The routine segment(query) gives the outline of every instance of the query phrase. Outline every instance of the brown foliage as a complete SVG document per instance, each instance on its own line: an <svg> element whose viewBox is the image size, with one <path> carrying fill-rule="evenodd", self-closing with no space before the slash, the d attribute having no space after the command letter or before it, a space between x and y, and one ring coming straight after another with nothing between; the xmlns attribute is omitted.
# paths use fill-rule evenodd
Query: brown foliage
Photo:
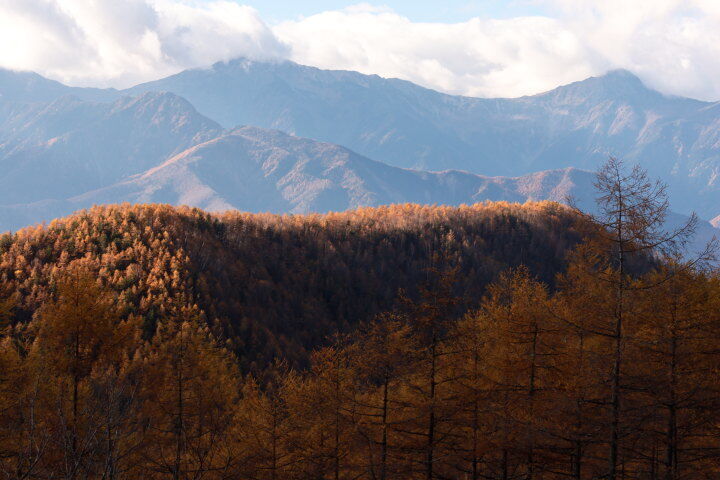
<svg viewBox="0 0 720 480"><path fill-rule="evenodd" d="M564 250L575 242L574 214L553 204L526 205L490 204L455 209L407 205L309 217L230 214L216 218L196 210L156 206L99 208L46 226L23 231L0 240L4 333L0 347L0 479L196 479L287 480L594 479L612 476L652 480L711 479L720 477L720 380L717 366L720 359L719 276L670 259L642 275L623 272L607 241L584 243L571 254L569 266L554 283ZM618 331L618 305L622 306L622 330ZM554 242L552 255L542 250Z"/></svg>
<svg viewBox="0 0 720 480"><path fill-rule="evenodd" d="M394 304L399 288L414 296L439 257L444 265L457 265L460 270L456 290L472 302L480 298L484 286L505 268L523 264L548 282L563 267L565 251L579 239L572 228L577 216L555 203L525 204L489 203L455 208L411 205L399 205L323 215L285 216L230 213L218 217L193 209L156 205L125 205L98 207L40 226L0 236L0 298L13 299L15 322L28 327L36 311L53 295L53 278L75 260L82 260L102 284L112 289L120 318L136 317L142 321L145 339L152 337L158 321L166 317L180 297L188 308L196 306L214 334L242 359L244 369L257 372L280 356L295 365L308 365L308 353L334 331L348 331Z"/></svg>

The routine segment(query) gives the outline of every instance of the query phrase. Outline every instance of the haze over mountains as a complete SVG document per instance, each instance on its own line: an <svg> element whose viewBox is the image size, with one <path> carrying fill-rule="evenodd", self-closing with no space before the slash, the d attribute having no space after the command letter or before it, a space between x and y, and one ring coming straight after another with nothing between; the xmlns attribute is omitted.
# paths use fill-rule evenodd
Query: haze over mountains
<svg viewBox="0 0 720 480"><path fill-rule="evenodd" d="M0 181L0 231L60 216L95 203L158 202L193 205L212 210L232 209L300 213L404 202L456 204L490 200L564 200L568 194L580 197L581 205L590 203L592 176L586 170L592 170L610 153L640 164L670 184L673 208L685 214L695 209L704 219L720 215L720 191L716 179L720 161L720 104L666 96L647 88L630 72L616 71L533 96L514 99L482 99L445 95L407 82L340 71L325 71L288 62L260 63L241 59L207 69L192 70L123 91L68 87L35 74L0 71L0 164L5 172Z"/></svg>
<svg viewBox="0 0 720 480"><path fill-rule="evenodd" d="M6 119L0 135L0 164L5 173L0 180L0 204L32 202L41 199L65 199L156 166L158 161L218 135L222 129L218 124L197 114L187 101L170 93L148 93L137 97L124 97L111 103L97 103L83 102L72 96L65 96L46 105L20 109ZM47 196L38 199L38 194Z"/></svg>
<svg viewBox="0 0 720 480"><path fill-rule="evenodd" d="M157 167L118 184L88 193L79 198L96 203L108 203L119 197L137 203L191 204L211 211L233 209L242 204L246 210L279 213L323 212L394 203L449 204L473 203L487 199L513 201L548 199L562 202L580 186L582 191L591 193L592 174L575 169L542 172L515 178L482 176L461 171L428 172L392 167L359 155L343 147L292 136L282 132L254 127L240 127L178 154Z"/></svg>

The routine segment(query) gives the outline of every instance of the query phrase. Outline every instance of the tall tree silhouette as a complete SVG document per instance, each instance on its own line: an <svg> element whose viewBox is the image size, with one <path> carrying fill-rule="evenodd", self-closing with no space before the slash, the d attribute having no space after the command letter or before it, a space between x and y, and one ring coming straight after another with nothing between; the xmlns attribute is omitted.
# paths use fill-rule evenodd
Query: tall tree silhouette
<svg viewBox="0 0 720 480"><path fill-rule="evenodd" d="M422 468L424 479L431 480L437 478L437 465L442 461L438 452L450 438L451 432L447 430L451 426L449 414L442 399L449 380L446 360L450 352L444 341L447 332L454 317L456 307L459 301L454 291L458 270L456 266L446 269L432 268L428 270L428 284L420 290L420 300L416 302L406 299L406 303L410 325L414 328L418 347L415 353L417 363L415 373L409 383L414 422L405 428L411 437L419 440L417 450L422 457L418 462Z"/></svg>
<svg viewBox="0 0 720 480"><path fill-rule="evenodd" d="M229 471L233 463L233 451L228 441L236 398L239 392L238 377L229 354L216 344L206 328L198 323L197 311L181 306L169 319L158 326L158 332L145 355L143 399L145 408L142 414L148 430L142 452L147 470L145 474L174 480L199 479Z"/></svg>
<svg viewBox="0 0 720 480"><path fill-rule="evenodd" d="M91 411L87 381L94 369L102 365L118 364L124 351L124 345L132 338L131 325L121 323L114 307L114 297L111 291L103 288L87 262L77 261L58 273L55 284L55 297L46 303L39 312L40 331L31 355L39 376L46 376L46 384L52 388L51 393L55 398L55 416L54 423L62 457L57 463L63 467L65 478L74 479L87 473L96 438L98 425L92 418L99 412Z"/></svg>
<svg viewBox="0 0 720 480"><path fill-rule="evenodd" d="M597 213L584 213L578 210L579 214L589 219L593 229L587 241L579 248L576 260L581 258L588 266L587 270L596 280L605 284L613 293L607 327L604 332L612 341L612 370L610 376L610 425L608 443L608 480L616 480L618 473L623 394L622 381L626 338L627 296L630 285L628 263L642 256L648 258L655 254L666 256L675 256L686 246L696 228L697 219L694 214L683 226L668 232L665 227L669 204L666 186L659 181L651 182L643 168L636 165L628 170L621 160L611 156L597 173L595 187L599 195L597 199Z"/></svg>
<svg viewBox="0 0 720 480"><path fill-rule="evenodd" d="M666 265L641 279L638 284L651 286L640 302L638 322L631 327L633 361L630 366L631 381L636 398L636 407L645 413L647 419L642 426L641 458L648 466L643 470L665 480L677 480L683 478L701 477L717 457L720 450L720 432L718 428L716 411L720 405L720 386L717 371L718 353L716 349L720 342L718 309L720 305L718 283L702 272L669 261Z"/></svg>
<svg viewBox="0 0 720 480"><path fill-rule="evenodd" d="M402 317L393 312L378 317L370 323L361 327L354 342L350 347L351 361L365 391L356 398L357 405L358 427L360 433L367 443L367 452L365 465L372 479L383 480L394 477L401 473L392 457L397 456L398 445L393 445L397 438L398 411L401 407L402 399L400 395L402 384L411 370L413 362L413 351L415 347L411 330Z"/></svg>

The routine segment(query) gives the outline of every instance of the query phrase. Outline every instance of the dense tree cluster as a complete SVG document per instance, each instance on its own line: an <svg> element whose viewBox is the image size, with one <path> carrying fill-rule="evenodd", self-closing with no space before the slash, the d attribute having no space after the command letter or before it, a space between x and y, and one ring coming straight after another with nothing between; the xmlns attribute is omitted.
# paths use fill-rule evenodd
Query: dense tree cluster
<svg viewBox="0 0 720 480"><path fill-rule="evenodd" d="M180 304L170 308L151 339L143 340L140 317L121 320L112 307L113 291L99 286L93 273L80 263L72 264L57 280L56 295L38 311L33 339L10 333L0 346L0 474L5 478L344 479L504 479L607 478L613 421L614 338L605 331L613 317L602 308L587 308L613 291L578 259L553 293L523 267L503 273L488 289L478 309L458 319L446 314L458 304L450 288L457 277L456 269L434 272L433 288L423 289L419 301L405 299L398 309L364 324L352 335L334 335L328 345L313 352L309 369L297 370L276 364L273 376L262 385L251 376L241 375L234 357L203 324L199 310ZM617 477L654 479L715 478L720 474L720 381L717 365L720 360L720 278L675 264L632 280L627 292L621 382Z"/></svg>
<svg viewBox="0 0 720 480"><path fill-rule="evenodd" d="M661 228L667 206L662 186L650 183L639 169L625 175L620 162L610 161L597 177L602 193L597 214L591 218L553 205L486 205L456 209L406 206L308 218L232 215L220 218L162 207L108 208L4 239L4 299L0 307L4 331L0 348L0 477L16 479L107 479L376 480L701 479L720 478L720 274L676 255L694 224L666 233ZM307 364L269 356L249 370L238 343L249 330L212 312L231 312L230 302L246 307L242 296L203 297L238 276L237 269L275 289L308 279L295 293L344 292L343 277L329 258L366 270L350 278L370 282L401 268L394 303L372 295L373 309L358 300L331 309L332 296L321 303L333 313L356 307L372 317L346 317L357 323L352 330L319 315L329 335L310 352ZM511 224L504 241L514 241L521 224L536 238L553 238L568 247L567 263L549 283L540 262L500 260L480 273L485 257L468 250L488 248L476 232ZM290 253L299 253L321 272L334 271L335 287L309 269L295 269ZM266 338L311 334L311 329L273 327ZM574 234L559 238L552 227L566 223L584 234L580 243ZM383 243L427 250L423 257L395 248L395 260ZM262 262L236 259L250 253L251 239ZM288 298L276 291L259 301L270 303ZM205 269L220 277L215 284L202 275ZM526 238L528 251L538 248L539 241ZM483 276L502 270L487 286ZM291 277L281 282L274 268ZM281 349L295 340L278 340Z"/></svg>
<svg viewBox="0 0 720 480"><path fill-rule="evenodd" d="M216 337L227 340L229 348L243 360L243 370L257 370L280 356L294 364L306 366L309 352L335 331L351 331L357 324L391 308L401 288L412 296L427 278L427 269L437 263L459 265L462 275L455 292L476 306L485 285L506 268L524 264L547 282L564 266L565 251L580 239L574 228L575 215L552 202L521 205L494 203L455 208L399 205L323 215L297 216L259 215L236 213L214 216L199 210L158 205L126 205L100 207L13 234L0 235L0 301L12 302L15 321L28 327L37 311L54 293L57 275L80 258L105 286L114 292L120 318L138 317L147 340L177 301L197 309Z"/></svg>

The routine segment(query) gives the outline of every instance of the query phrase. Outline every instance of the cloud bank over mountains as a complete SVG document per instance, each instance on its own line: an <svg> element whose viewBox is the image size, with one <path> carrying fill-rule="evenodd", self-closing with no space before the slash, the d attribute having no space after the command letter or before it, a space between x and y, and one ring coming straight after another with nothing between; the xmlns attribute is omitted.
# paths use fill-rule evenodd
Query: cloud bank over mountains
<svg viewBox="0 0 720 480"><path fill-rule="evenodd" d="M1 0L0 5L0 43L13 46L0 52L0 67L33 71L73 85L126 87L139 82L241 56L258 60L287 59L321 68L346 69L409 80L421 85L451 93L488 97L532 94L615 68L626 68L640 76L648 85L663 92L709 100L720 100L720 84L714 80L720 75L720 3L715 0L540 0L550 15L496 19L475 17L461 23L419 23L387 8L365 4L269 25L252 7L228 0Z"/></svg>
<svg viewBox="0 0 720 480"><path fill-rule="evenodd" d="M196 3L172 0L1 0L0 5L0 43L14 46L0 52L0 67L34 71L54 79L78 86L126 86L178 72L184 69L203 66L240 56L247 56L258 60L287 57L291 52L261 19L253 8L225 0Z"/></svg>

